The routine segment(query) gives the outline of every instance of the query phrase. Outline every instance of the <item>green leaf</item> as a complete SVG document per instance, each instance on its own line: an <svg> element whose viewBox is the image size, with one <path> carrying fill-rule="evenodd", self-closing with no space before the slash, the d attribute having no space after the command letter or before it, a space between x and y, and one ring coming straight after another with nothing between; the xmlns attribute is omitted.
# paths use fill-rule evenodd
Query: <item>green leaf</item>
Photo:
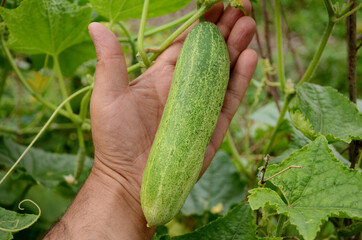
<svg viewBox="0 0 362 240"><path fill-rule="evenodd" d="M287 123L289 124L291 131L291 141L289 145L289 148L280 155L274 158L269 162L272 164L274 164L282 162L285 159L293 152L301 148L311 142L307 137L306 137L289 122Z"/></svg>
<svg viewBox="0 0 362 240"><path fill-rule="evenodd" d="M250 118L256 122L259 123L264 123L270 126L275 126L278 120L279 116L280 115L277 107L275 102L273 101L260 108L251 114ZM281 103L280 103L281 105L283 104Z"/></svg>
<svg viewBox="0 0 362 240"><path fill-rule="evenodd" d="M63 215L75 196L75 194L72 196L64 196L57 188L53 189L48 189L43 186L39 185L33 185L24 198L32 199L42 210L42 214L40 218L41 222L49 224L49 226L59 219ZM33 207L27 205L26 207L34 212L37 210Z"/></svg>
<svg viewBox="0 0 362 240"><path fill-rule="evenodd" d="M297 89L297 94L296 105L290 112L291 118L294 126L304 133L309 139L314 139L320 135L324 135L328 140L330 142L341 141L349 143L353 140L362 140L362 116L354 104L341 94L331 87L323 87L318 85L307 83L305 83Z"/></svg>
<svg viewBox="0 0 362 240"><path fill-rule="evenodd" d="M0 208L0 230L8 232L16 232L24 229L27 228L33 224L38 218L40 214L40 212L39 211L39 215L29 214L21 214L13 211L7 210L1 207ZM20 203L19 206L20 208Z"/></svg>
<svg viewBox="0 0 362 240"><path fill-rule="evenodd" d="M53 55L57 55L66 49L80 42L87 28L91 15L91 9L87 7L80 7L64 0L24 0L18 8L10 10L4 8L0 8L0 14L3 18L9 30L10 34L8 42L9 47L19 52L26 53L45 53Z"/></svg>
<svg viewBox="0 0 362 240"><path fill-rule="evenodd" d="M12 234L9 232L1 231L0 229L0 240L12 240L13 238Z"/></svg>
<svg viewBox="0 0 362 240"><path fill-rule="evenodd" d="M75 73L79 66L88 61L94 59L96 59L96 55L93 43L88 36L87 40L81 42L63 51L59 56L59 62L62 73L65 76L70 77L74 76ZM39 72L44 66L46 55L44 54L32 55L31 56L32 67ZM48 67L51 68L53 67L53 59L49 57L48 63Z"/></svg>
<svg viewBox="0 0 362 240"><path fill-rule="evenodd" d="M268 206L276 209L278 213L289 216L291 223L296 226L301 235L307 240L314 239L323 221L330 217L347 217L355 219L362 219L362 193L361 189L362 181L362 176L360 172L347 168L339 161L334 156L328 145L326 138L321 136L301 149L293 153L280 164L268 166L266 173L266 178L271 176L292 165L297 165L302 167L301 169L293 168L269 180L281 190L283 196L286 201L285 203L276 191L266 188L250 190L249 202L253 210Z"/></svg>
<svg viewBox="0 0 362 240"><path fill-rule="evenodd" d="M152 240L157 240L164 239L166 237L171 238L168 235L168 228L164 226L159 226L156 231L152 238Z"/></svg>
<svg viewBox="0 0 362 240"><path fill-rule="evenodd" d="M274 158L270 161L270 164L274 164L282 162L285 159L293 152L300 149L301 148L311 142L307 137L293 126L291 125L292 132L291 135L292 139L291 141L288 149L280 155ZM330 144L329 147L332 151L336 158L342 162L345 166L349 166L350 162L346 159L336 150L334 146Z"/></svg>
<svg viewBox="0 0 362 240"><path fill-rule="evenodd" d="M144 0L90 0L93 8L95 10L100 14L108 19L112 22L116 22L122 20L133 18L141 18L143 7ZM150 0L150 3L148 11L148 18L151 18L174 12L186 6L192 0L176 0L172 1L166 0Z"/></svg>
<svg viewBox="0 0 362 240"><path fill-rule="evenodd" d="M46 152L40 149L32 148L20 163L18 167L25 170L29 174L40 184L41 184L48 188L53 188L63 181L65 176L73 174L76 161L76 155L66 154L58 154ZM24 146L17 144L10 140L0 137L0 166L4 166L6 168L10 168L26 148ZM87 177L92 165L92 160L87 157L85 163L84 170L79 180L79 185Z"/></svg>
<svg viewBox="0 0 362 240"><path fill-rule="evenodd" d="M243 203L238 205L228 212L225 216L221 217L210 223L198 229L191 233L180 236L173 237L172 240L201 240L205 239L210 240L227 240L231 239L236 240L256 240L256 229L255 220L252 214L252 211L247 203Z"/></svg>
<svg viewBox="0 0 362 240"><path fill-rule="evenodd" d="M11 206L18 203L19 199L22 199L24 195L28 190L30 184L34 184L34 182L32 178L28 178L23 174L19 175L17 171L16 171L6 179L0 186L0 205L7 206ZM6 171L1 170L3 171L0 171L0 180L6 173Z"/></svg>
<svg viewBox="0 0 362 240"><path fill-rule="evenodd" d="M61 69L63 74L66 76L72 76L80 65L92 59L96 59L96 55L93 43L92 41L85 41L87 42L82 42L71 47L62 52L59 56L59 60Z"/></svg>
<svg viewBox="0 0 362 240"><path fill-rule="evenodd" d="M241 180L228 154L223 151L218 151L215 156L210 165L205 173L192 190L185 203L182 209L182 214L187 215L197 214L201 215L206 211L211 211L214 213L227 213L232 204L240 203L244 199L245 193L245 184Z"/></svg>

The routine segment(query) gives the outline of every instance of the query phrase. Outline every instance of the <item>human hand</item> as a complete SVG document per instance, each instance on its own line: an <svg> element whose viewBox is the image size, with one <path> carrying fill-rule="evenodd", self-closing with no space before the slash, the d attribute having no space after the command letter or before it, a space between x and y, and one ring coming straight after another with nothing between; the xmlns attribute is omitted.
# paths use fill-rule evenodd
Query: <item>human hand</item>
<svg viewBox="0 0 362 240"><path fill-rule="evenodd" d="M135 80L129 83L125 61L121 47L114 34L99 23L93 23L88 27L97 52L97 63L94 88L91 101L91 120L93 140L95 149L94 163L91 173L70 207L63 217L45 237L46 240L55 239L151 239L156 228L147 228L140 202L140 193L142 176L167 98L178 54L189 29L175 40L171 46L163 52L152 66ZM205 14L205 20L215 23L225 38L229 52L231 63L231 72L230 79L222 110L214 133L207 148L201 175L206 169L220 145L232 119L245 93L256 66L257 56L254 51L246 49L250 42L255 31L255 23L253 19L243 16L242 12L229 6L224 11L223 3L218 3ZM246 11L250 13L251 5L248 0L243 0Z"/></svg>
<svg viewBox="0 0 362 240"><path fill-rule="evenodd" d="M94 23L88 26L96 49L98 61L96 69L95 84L91 102L91 114L92 132L95 151L94 167L92 173L98 175L101 179L105 176L114 180L112 184L112 189L123 188L124 197L135 214L139 216L140 221L144 219L140 204L140 192L143 173L148 157L162 114L169 90L177 58L187 33L183 33L168 49L163 52L152 66L135 80L129 83L125 61L120 44L112 33L100 23ZM222 141L232 119L244 95L256 67L257 57L254 51L246 49L252 38L255 31L255 23L252 18L243 16L242 12L229 6L224 12L223 3L218 3L205 16L205 20L216 23L226 40L230 57L232 71L224 103L215 131L207 148L202 173L206 170ZM250 12L250 2L245 2L246 11Z"/></svg>

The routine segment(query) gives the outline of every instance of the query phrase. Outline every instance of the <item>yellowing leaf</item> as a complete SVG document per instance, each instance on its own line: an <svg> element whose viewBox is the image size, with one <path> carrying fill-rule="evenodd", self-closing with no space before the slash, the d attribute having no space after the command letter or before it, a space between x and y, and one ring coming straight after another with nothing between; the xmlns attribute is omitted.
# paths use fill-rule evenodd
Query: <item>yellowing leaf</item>
<svg viewBox="0 0 362 240"><path fill-rule="evenodd" d="M35 71L33 79L26 79L27 81L34 90L38 92L42 92L46 86L50 78L51 77L46 77L41 74L42 73L36 72Z"/></svg>
<svg viewBox="0 0 362 240"><path fill-rule="evenodd" d="M218 214L222 212L223 210L223 205L222 203L218 203L218 204L213 207L212 206L211 213L216 214Z"/></svg>

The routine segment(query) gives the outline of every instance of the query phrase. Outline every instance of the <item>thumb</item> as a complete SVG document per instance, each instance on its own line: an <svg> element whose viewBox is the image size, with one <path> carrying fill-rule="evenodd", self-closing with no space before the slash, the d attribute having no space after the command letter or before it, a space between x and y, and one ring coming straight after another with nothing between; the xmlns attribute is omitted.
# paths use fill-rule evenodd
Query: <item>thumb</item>
<svg viewBox="0 0 362 240"><path fill-rule="evenodd" d="M100 23L94 22L89 25L89 32L94 44L96 51L97 59L97 63L95 77L95 82L94 91L97 95L100 94L103 96L111 96L117 95L128 87L128 80L127 69L126 64L121 46L114 34L108 29Z"/></svg>

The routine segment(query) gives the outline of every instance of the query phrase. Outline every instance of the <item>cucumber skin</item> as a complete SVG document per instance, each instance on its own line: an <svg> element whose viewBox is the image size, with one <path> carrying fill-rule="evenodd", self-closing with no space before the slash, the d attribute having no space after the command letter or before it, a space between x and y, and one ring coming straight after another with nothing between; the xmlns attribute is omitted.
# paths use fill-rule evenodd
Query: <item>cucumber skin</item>
<svg viewBox="0 0 362 240"><path fill-rule="evenodd" d="M162 225L172 220L175 215L179 212L192 188L198 179L203 163L205 152L215 128L223 103L229 79L230 63L228 51L224 39L215 24L203 22L196 25L189 33L184 43L177 62L168 98L149 156L143 176L141 191L141 205L149 227Z"/></svg>

